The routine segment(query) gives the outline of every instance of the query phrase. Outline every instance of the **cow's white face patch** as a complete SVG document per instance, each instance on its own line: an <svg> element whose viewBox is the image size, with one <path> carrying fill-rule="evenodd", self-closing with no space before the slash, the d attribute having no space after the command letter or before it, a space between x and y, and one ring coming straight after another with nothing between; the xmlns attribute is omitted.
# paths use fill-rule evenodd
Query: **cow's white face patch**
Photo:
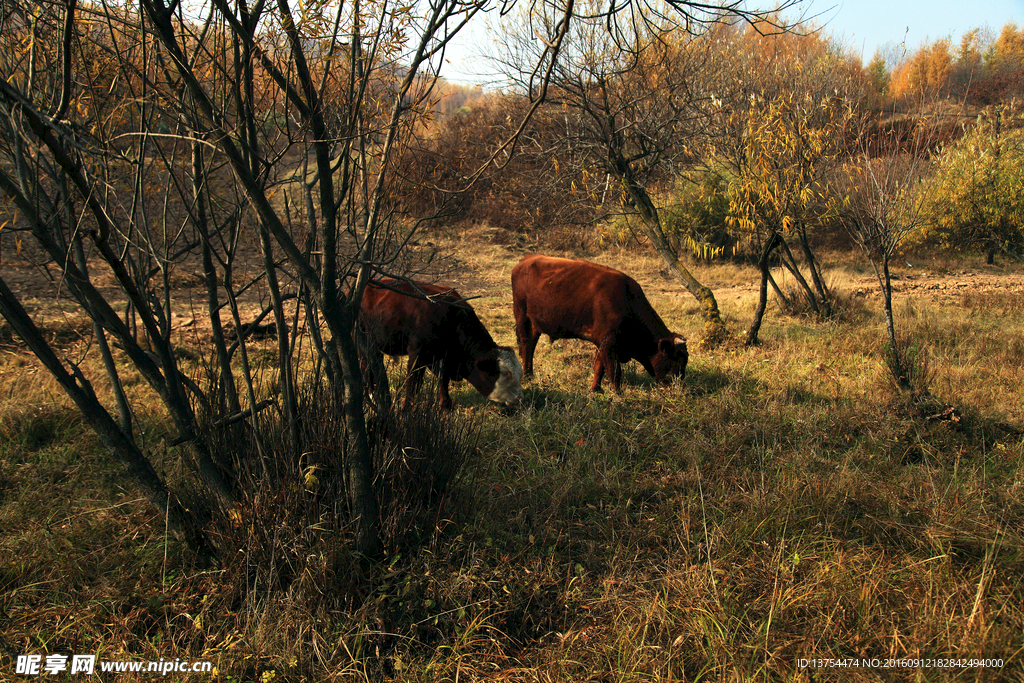
<svg viewBox="0 0 1024 683"><path fill-rule="evenodd" d="M506 348L498 348L498 356L500 373L493 390L488 397L490 400L507 405L518 403L523 397L521 382L523 371L519 360L514 351Z"/></svg>

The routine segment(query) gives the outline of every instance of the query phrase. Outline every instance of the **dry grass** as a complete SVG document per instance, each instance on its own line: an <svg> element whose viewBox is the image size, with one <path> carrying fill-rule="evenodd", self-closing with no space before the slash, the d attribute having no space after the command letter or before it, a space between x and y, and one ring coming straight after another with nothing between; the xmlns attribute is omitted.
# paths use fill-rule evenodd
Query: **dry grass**
<svg viewBox="0 0 1024 683"><path fill-rule="evenodd" d="M860 297L857 315L822 324L769 311L758 350L730 344L714 352L693 351L685 384L661 389L634 363L625 372L623 397L588 395L592 348L575 342L541 343L523 407L511 412L496 409L464 384L454 397L459 414L481 420L476 449L422 543L392 554L364 577L334 551L312 549L291 589L240 594L226 573L195 574L177 547L166 546L153 513L117 485L116 473L77 419L19 350L4 351L0 477L0 587L2 674L13 674L11 655L32 652L96 652L109 659L210 659L221 681L323 680L358 681L1013 680L1021 675L1024 652L1024 468L1024 353L1019 298L985 291L949 300L896 295L901 332L927 348L933 377L930 402L909 401L893 390L882 361L882 320L872 294ZM473 304L499 343L514 344L507 273L528 247L464 243L458 253L468 269L462 293L485 295ZM636 276L669 327L695 339L702 327L691 299L661 275L657 260L625 250L591 256ZM744 329L753 305L752 272L727 264L702 268L699 277L715 284L725 318L735 333ZM800 666L800 659L1003 659L1003 668L854 668L818 670ZM856 291L866 276L855 264L829 271L843 291ZM332 596L332 580L358 587ZM173 472L173 459L160 456L166 471Z"/></svg>

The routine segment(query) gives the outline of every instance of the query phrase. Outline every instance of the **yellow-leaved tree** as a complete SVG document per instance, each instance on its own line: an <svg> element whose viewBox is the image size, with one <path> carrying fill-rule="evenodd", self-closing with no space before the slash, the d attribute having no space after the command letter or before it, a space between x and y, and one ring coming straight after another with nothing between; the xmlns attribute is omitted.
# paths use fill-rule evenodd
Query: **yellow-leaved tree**
<svg viewBox="0 0 1024 683"><path fill-rule="evenodd" d="M748 345L756 344L767 300L767 285L771 284L782 306L792 310L799 306L826 318L831 315L831 297L812 246L812 232L828 218L829 177L847 141L846 129L853 111L872 89L865 73L850 55L819 35L761 36L751 31L721 38L729 64L718 85L706 150L707 171L722 177L729 205L727 222L738 243L757 256L762 281L759 302L745 340ZM798 292L795 297L777 284L769 269L769 259L777 248L780 262L793 277Z"/></svg>
<svg viewBox="0 0 1024 683"><path fill-rule="evenodd" d="M941 206L931 206L935 224L931 234L943 245L954 250L980 249L985 251L988 263L992 264L997 251L1019 260L1024 248L1024 120L1019 112L1011 112L1007 106L987 110L980 116L976 125L944 152L939 160L935 180L937 190L930 195L934 203L941 197Z"/></svg>
<svg viewBox="0 0 1024 683"><path fill-rule="evenodd" d="M846 131L853 115L849 102L832 95L816 99L810 95L801 96L789 91L769 100L756 99L748 109L742 161L728 187L729 207L728 223L759 255L760 284L758 304L744 343L755 346L767 301L767 289L769 282L784 307L795 308L792 297L780 289L769 270L769 256L779 248L781 263L793 277L808 307L821 317L832 315L831 294L811 245L808 231L828 220L834 213L831 197L834 191L829 178L844 151ZM793 240L804 256L802 267L790 245Z"/></svg>

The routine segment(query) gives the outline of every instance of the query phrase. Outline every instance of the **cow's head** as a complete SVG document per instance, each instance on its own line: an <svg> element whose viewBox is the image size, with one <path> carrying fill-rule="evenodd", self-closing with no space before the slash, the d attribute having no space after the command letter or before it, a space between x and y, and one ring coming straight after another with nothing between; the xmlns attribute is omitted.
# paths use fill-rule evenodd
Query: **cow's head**
<svg viewBox="0 0 1024 683"><path fill-rule="evenodd" d="M666 383L677 376L683 379L688 361L688 352L685 339L680 335L674 334L670 337L658 339L656 354L651 359L651 365L654 371L654 377L658 382Z"/></svg>
<svg viewBox="0 0 1024 683"><path fill-rule="evenodd" d="M511 347L498 347L477 357L470 373L466 378L481 394L493 401L507 405L517 404L523 397L521 382L523 371L517 356Z"/></svg>

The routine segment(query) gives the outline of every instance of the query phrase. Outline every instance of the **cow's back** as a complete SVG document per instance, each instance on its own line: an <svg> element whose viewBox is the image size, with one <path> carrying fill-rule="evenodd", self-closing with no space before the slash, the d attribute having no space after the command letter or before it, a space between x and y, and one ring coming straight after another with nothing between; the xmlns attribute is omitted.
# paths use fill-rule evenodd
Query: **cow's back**
<svg viewBox="0 0 1024 683"><path fill-rule="evenodd" d="M364 291L361 306L364 317L373 340L383 352L389 355L403 355L408 353L410 344L418 346L423 338L432 335L435 329L443 329L448 307L433 303L424 298L422 294L439 294L425 290L421 295L408 283L392 280L368 285Z"/></svg>
<svg viewBox="0 0 1024 683"><path fill-rule="evenodd" d="M491 348L495 345L488 332L471 307L465 303L457 290L443 286L388 280L378 285L370 284L364 292L362 304L363 312L376 344L387 355L405 355L414 351L428 364L440 360L451 352Z"/></svg>
<svg viewBox="0 0 1024 683"><path fill-rule="evenodd" d="M526 257L513 268L511 278L515 305L524 307L525 314L539 330L555 339L564 338L580 338L599 343L601 337L614 330L618 330L638 313L651 309L639 285L630 277L611 268L589 262L533 255Z"/></svg>

